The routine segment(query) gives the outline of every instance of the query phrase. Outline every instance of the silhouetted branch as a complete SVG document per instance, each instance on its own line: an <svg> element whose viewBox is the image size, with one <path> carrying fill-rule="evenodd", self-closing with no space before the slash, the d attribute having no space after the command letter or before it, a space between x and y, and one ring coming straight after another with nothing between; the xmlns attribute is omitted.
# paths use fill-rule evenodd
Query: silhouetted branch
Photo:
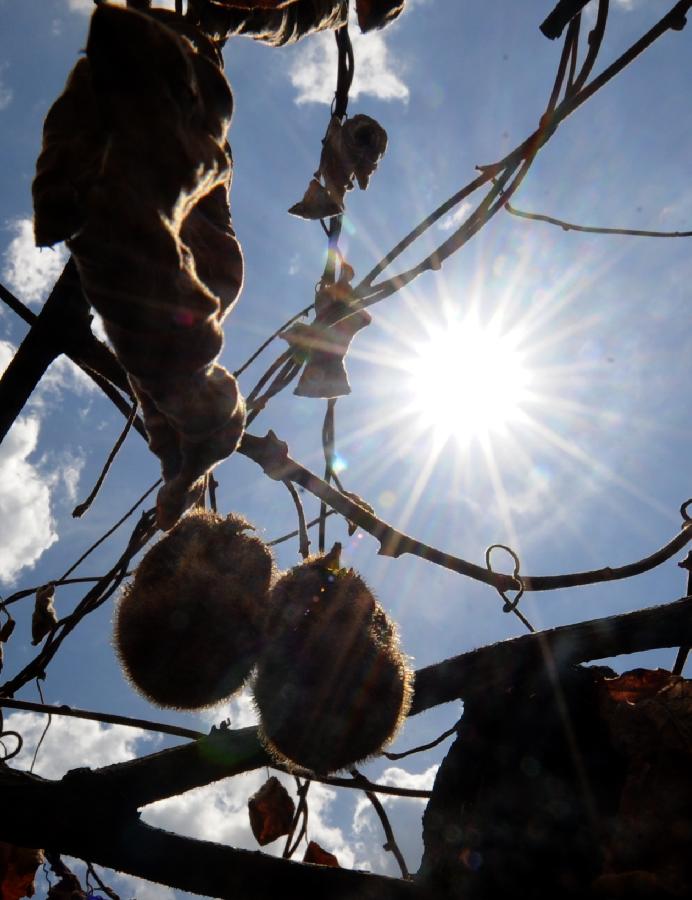
<svg viewBox="0 0 692 900"><path fill-rule="evenodd" d="M72 513L73 517L81 517L88 510L99 491L115 458L126 438L131 428L136 416L137 408L137 401L134 401L130 414L123 429L108 456L100 474L92 490L84 502L77 505Z"/></svg>
<svg viewBox="0 0 692 900"><path fill-rule="evenodd" d="M49 846L54 851L90 861L109 868L194 893L231 900L265 900L276 895L277 885L289 896L329 896L330 900L351 900L356 896L365 900L401 900L422 896L421 889L409 882L345 869L302 864L258 853L179 836L145 825L134 813L118 813L117 807L99 818L97 828L89 811L94 808L94 796L83 789L84 782L67 775L61 781L50 781L0 766L0 786L11 816L0 816L0 838L26 846Z"/></svg>
<svg viewBox="0 0 692 900"><path fill-rule="evenodd" d="M426 751L432 749L456 732L457 728L456 724L432 741L405 751L399 752L384 752L382 755L388 759L393 761L402 759L411 755Z"/></svg>
<svg viewBox="0 0 692 900"><path fill-rule="evenodd" d="M543 631L484 647L418 670L416 674L414 697L409 715L414 715L439 704L461 698L470 693L503 689L525 673L548 660L558 669L584 662L655 649L678 646L686 642L692 643L692 598L687 597L675 602L615 616L593 620Z"/></svg>
<svg viewBox="0 0 692 900"><path fill-rule="evenodd" d="M262 438L246 433L238 450L261 466L267 475L276 480L289 479L305 488L336 511L381 542L379 554L396 558L407 552L466 576L504 590L518 589L519 585L512 576L497 573L423 543L399 531L330 485L290 457L287 445L270 430L266 436ZM648 557L618 568L607 567L596 570L553 576L521 575L521 584L525 591L544 591L611 581L631 577L652 569L669 559L692 540L692 522L685 521L680 533L666 545Z"/></svg>
<svg viewBox="0 0 692 900"><path fill-rule="evenodd" d="M92 612L108 600L126 577L129 562L146 544L156 530L152 512L143 514L132 534L125 551L113 567L85 596L70 614L60 620L48 636L39 652L17 675L0 686L0 696L11 696L32 679L45 676L45 670L64 640L86 615Z"/></svg>
<svg viewBox="0 0 692 900"><path fill-rule="evenodd" d="M505 206L508 213L518 217L534 221L544 222L559 227L563 230L597 234L635 236L659 238L669 238L692 237L692 231L659 231L635 229L586 226L572 223L546 215L519 210L506 201Z"/></svg>
<svg viewBox="0 0 692 900"><path fill-rule="evenodd" d="M204 733L190 729L149 720L72 708L66 704L59 706L0 697L0 707L76 718L158 732L194 740L204 737Z"/></svg>
<svg viewBox="0 0 692 900"><path fill-rule="evenodd" d="M541 32L550 39L554 39L559 37L567 24L586 6L589 0L559 0L556 6L541 24L539 27Z"/></svg>
<svg viewBox="0 0 692 900"><path fill-rule="evenodd" d="M379 818L385 833L386 841L383 847L386 851L391 852L394 856L404 879L409 879L410 875L405 860L396 840L392 827L386 812L378 797L370 791L364 791ZM350 770L354 779L359 779L361 776L359 771L355 768Z"/></svg>

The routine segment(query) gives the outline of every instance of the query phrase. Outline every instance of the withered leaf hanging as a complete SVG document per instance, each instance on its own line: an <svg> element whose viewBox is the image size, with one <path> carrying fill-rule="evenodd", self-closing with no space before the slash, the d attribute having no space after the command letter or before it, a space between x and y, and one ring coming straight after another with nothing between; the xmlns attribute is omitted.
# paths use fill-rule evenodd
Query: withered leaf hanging
<svg viewBox="0 0 692 900"><path fill-rule="evenodd" d="M169 529L201 493L205 472L236 449L244 429L245 407L234 377L216 362L224 341L220 325L238 297L243 281L243 257L232 227L228 200L233 164L225 136L232 112L232 97L218 50L203 34L170 12L155 10L144 13L103 4L92 15L86 55L73 70L65 90L48 113L34 187L36 242L43 247L65 238L75 258L86 295L104 321L105 329L138 397L153 452L160 458L165 482L156 501L159 526Z"/></svg>
<svg viewBox="0 0 692 900"><path fill-rule="evenodd" d="M316 316L313 324L297 323L279 335L289 343L298 358L306 361L305 368L294 391L295 395L317 398L333 398L349 394L351 390L345 365L345 358L355 334L370 323L372 318L368 311L354 306L350 282L353 277L353 270L347 263L342 263L340 278L335 284L321 284L317 291L315 301Z"/></svg>
<svg viewBox="0 0 692 900"><path fill-rule="evenodd" d="M340 868L337 857L333 854L325 850L315 841L310 841L307 847L303 858L303 862Z"/></svg>
<svg viewBox="0 0 692 900"><path fill-rule="evenodd" d="M377 121L367 115L359 114L342 122L336 115L332 117L323 144L319 167L310 182L303 198L289 209L289 213L302 218L314 220L344 213L344 194L353 188L355 179L362 190L366 190L370 178L387 148L387 133Z"/></svg>
<svg viewBox="0 0 692 900"><path fill-rule="evenodd" d="M32 616L32 644L37 645L53 630L58 621L57 615L53 603L55 592L55 588L53 584L49 584L40 588L36 592L34 610Z"/></svg>
<svg viewBox="0 0 692 900"><path fill-rule="evenodd" d="M31 897L34 893L34 880L36 871L44 862L43 850L26 848L0 841L0 899L5 900L19 900L24 897Z"/></svg>
<svg viewBox="0 0 692 900"><path fill-rule="evenodd" d="M289 833L295 812L294 802L286 789L275 776L271 776L248 801L248 809L251 827L257 841L262 846L272 842L278 838Z"/></svg>

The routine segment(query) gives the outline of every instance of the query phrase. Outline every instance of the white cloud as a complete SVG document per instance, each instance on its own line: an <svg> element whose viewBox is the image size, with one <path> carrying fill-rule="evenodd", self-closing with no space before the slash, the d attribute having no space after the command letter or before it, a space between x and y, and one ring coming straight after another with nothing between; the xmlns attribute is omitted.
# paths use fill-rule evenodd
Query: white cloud
<svg viewBox="0 0 692 900"><path fill-rule="evenodd" d="M57 540L51 509L51 493L49 481L28 458L36 448L40 426L39 420L34 416L18 418L0 446L0 583L12 583L22 569L33 565L47 548Z"/></svg>
<svg viewBox="0 0 692 900"><path fill-rule="evenodd" d="M468 201L463 201L457 209L440 220L437 225L438 229L445 231L449 231L458 228L468 216L472 209L472 204Z"/></svg>
<svg viewBox="0 0 692 900"><path fill-rule="evenodd" d="M6 85L4 81L3 74L4 70L8 67L4 65L0 67L0 111L2 111L9 106L13 99L13 90Z"/></svg>
<svg viewBox="0 0 692 900"><path fill-rule="evenodd" d="M32 218L22 218L9 223L9 227L15 234L4 254L3 276L10 288L18 294L20 300L29 303L37 303L43 301L60 274L69 254L62 243L53 248L37 248L34 242Z"/></svg>
<svg viewBox="0 0 692 900"><path fill-rule="evenodd" d="M202 711L198 714L201 720L207 728L225 721L229 721L232 728L237 729L257 725L259 720L258 714L254 704L251 690L248 685L236 696L229 701Z"/></svg>
<svg viewBox="0 0 692 900"><path fill-rule="evenodd" d="M47 778L56 779L62 777L68 770L80 767L96 768L132 759L144 752L153 752L161 737L137 729L123 726L112 726L86 720L61 716L54 716L37 756L34 773ZM17 712L5 717L5 729L16 731L21 734L24 742L20 754L12 760L12 765L25 771L29 768L35 749L47 723L47 716L26 712ZM149 745L143 749L142 744Z"/></svg>
<svg viewBox="0 0 692 900"><path fill-rule="evenodd" d="M355 865L386 874L400 876L399 870L392 854L384 849L384 834L381 823L370 802L366 797L359 797L355 805L351 826L353 834L361 839L357 843L358 856ZM422 816L427 800L380 795L381 802L387 809L387 814L399 847L410 871L417 869L422 852ZM379 784L427 791L432 788L438 765L436 764L419 773L413 773L398 767L388 767L377 779Z"/></svg>
<svg viewBox="0 0 692 900"><path fill-rule="evenodd" d="M58 491L63 490L69 501L74 502L84 461L83 452L72 449L60 452L52 451L36 461L30 458L37 448L41 424L39 416L46 406L46 397L66 389L82 392L90 389L82 380L85 376L63 357L54 363L33 395L27 408L30 412L17 419L0 446L0 583L11 584L23 569L33 566L41 556L57 539L52 508ZM11 343L0 339L0 374L4 371L16 350Z"/></svg>
<svg viewBox="0 0 692 900"><path fill-rule="evenodd" d="M351 38L356 62L354 79L349 94L352 100L361 95L372 96L382 100L393 100L408 101L409 90L397 71L399 67L392 58L382 32L372 32L366 35L359 32L357 26L352 29ZM333 33L328 32L315 35L304 42L296 54L289 72L291 82L297 90L295 102L299 104L310 102L331 104L335 92L337 65L337 51Z"/></svg>

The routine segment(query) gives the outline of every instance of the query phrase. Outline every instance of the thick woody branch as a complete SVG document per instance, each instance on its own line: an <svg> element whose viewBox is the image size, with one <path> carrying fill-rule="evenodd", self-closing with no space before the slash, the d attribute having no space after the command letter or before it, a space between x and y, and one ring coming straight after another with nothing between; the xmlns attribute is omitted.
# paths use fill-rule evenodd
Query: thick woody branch
<svg viewBox="0 0 692 900"><path fill-rule="evenodd" d="M328 896L333 900L357 897L361 900L401 900L422 896L420 889L410 883L346 869L327 868L281 860L259 852L252 852L178 836L146 825L133 814L119 816L116 812L93 819L94 800L69 774L56 783L0 766L0 789L5 800L4 808L13 814L0 817L0 838L25 846L49 846L55 851L189 892L231 900L274 900L278 884L287 896Z"/></svg>
<svg viewBox="0 0 692 900"><path fill-rule="evenodd" d="M547 664L558 669L584 662L655 649L676 647L685 642L692 642L692 597L687 597L669 604L648 608L634 612L551 629L484 647L421 669L416 672L415 689L410 715L414 715L432 707L479 691L488 692L508 686L537 666Z"/></svg>

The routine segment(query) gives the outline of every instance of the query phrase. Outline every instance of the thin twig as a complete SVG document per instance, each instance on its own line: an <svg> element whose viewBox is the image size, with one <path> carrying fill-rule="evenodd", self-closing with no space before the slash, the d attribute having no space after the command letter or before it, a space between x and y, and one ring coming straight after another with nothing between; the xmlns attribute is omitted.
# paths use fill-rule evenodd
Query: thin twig
<svg viewBox="0 0 692 900"><path fill-rule="evenodd" d="M282 855L284 859L290 859L293 855L307 831L308 812L307 795L311 782L308 778L302 784L299 777L295 776L297 789L297 793L299 800L290 829L286 837L286 841ZM299 821L301 822L301 826L297 836L294 841L293 838Z"/></svg>
<svg viewBox="0 0 692 900"><path fill-rule="evenodd" d="M125 716L79 709L64 705L59 706L1 697L0 698L0 707L22 710L51 715L56 715L88 720L157 732L194 740L203 738L206 734L195 730L153 721Z"/></svg>
<svg viewBox="0 0 692 900"><path fill-rule="evenodd" d="M7 599L2 602L3 606L9 605L27 597L35 595L37 590L46 585L39 585L34 587L22 589L10 595ZM49 582L56 587L64 585L83 583L95 583L100 581L103 576L95 576L91 577L70 578Z"/></svg>
<svg viewBox="0 0 692 900"><path fill-rule="evenodd" d="M39 740L35 748L30 767L28 772L33 773L38 754L49 729L52 723L52 715L49 711L46 724ZM40 682L42 678L38 677L36 679L36 684L42 705L45 705L43 694Z"/></svg>
<svg viewBox="0 0 692 900"><path fill-rule="evenodd" d="M147 490L123 516L81 555L78 559L63 575L56 583L64 582L68 575L72 573L88 556L120 527L134 512L154 490L158 487L162 480L158 479L154 484L150 486Z"/></svg>
<svg viewBox="0 0 692 900"><path fill-rule="evenodd" d="M100 889L112 900L120 900L119 895L114 890L104 883L95 870L91 862L85 860L88 874L95 881Z"/></svg>
<svg viewBox="0 0 692 900"><path fill-rule="evenodd" d="M480 566L426 544L396 529L330 485L290 457L286 444L271 431L263 438L245 433L238 452L252 459L271 477L281 481L287 478L303 487L380 542L379 554L395 558L408 553L497 588L516 589L516 581L512 576L488 571L487 567ZM626 565L558 575L538 576L522 575L521 582L525 591L550 591L560 588L573 587L619 580L641 574L654 568L671 558L692 540L692 522L685 521L679 533L667 544L649 556Z"/></svg>
<svg viewBox="0 0 692 900"><path fill-rule="evenodd" d="M265 543L271 547L287 541L301 534L299 530L295 530ZM320 523L320 517L318 516L306 524L306 528L309 529ZM327 517L337 514L335 510L331 509L326 512Z"/></svg>
<svg viewBox="0 0 692 900"><path fill-rule="evenodd" d="M59 621L48 637L39 653L14 677L0 686L0 696L13 696L15 692L29 681L39 676L43 676L48 665L55 655L64 640L86 615L90 614L106 602L118 588L126 576L129 563L135 555L139 553L157 530L153 510L144 513L135 527L125 550L113 567L84 597L71 613Z"/></svg>
<svg viewBox="0 0 692 900"><path fill-rule="evenodd" d="M76 518L80 517L88 510L98 493L115 458L126 438L131 428L137 413L137 400L135 400L132 406L131 412L121 433L115 443L92 490L86 500L76 506L71 515Z"/></svg>
<svg viewBox="0 0 692 900"><path fill-rule="evenodd" d="M508 213L518 217L534 221L544 222L559 227L565 231L571 231L607 235L618 235L663 238L669 238L692 237L692 231L659 231L635 229L591 226L579 225L546 215L519 210L506 201L505 208Z"/></svg>
<svg viewBox="0 0 692 900"><path fill-rule="evenodd" d="M294 315L281 326L268 338L263 342L260 346L233 374L236 378L246 370L254 361L280 334L291 326L294 322L308 314L314 308L314 303L312 303Z"/></svg>
<svg viewBox="0 0 692 900"><path fill-rule="evenodd" d="M299 539L299 551L303 559L307 559L310 554L310 545L303 506L297 491L289 479L283 481L290 494L295 506L299 525L298 531Z"/></svg>
<svg viewBox="0 0 692 900"><path fill-rule="evenodd" d="M406 751L398 752L384 752L383 755L387 758L393 761L402 759L411 755L429 750L437 746L449 737L455 733L457 729L456 724L428 743L415 747Z"/></svg>
<svg viewBox="0 0 692 900"><path fill-rule="evenodd" d="M371 803L377 814L380 819L386 838L386 842L382 847L387 851L391 852L394 856L400 869L403 878L408 879L411 877L400 849L397 844L391 824L382 804L377 796L372 791L366 790L364 792ZM356 780L360 778L361 774L355 767L350 770L352 775Z"/></svg>
<svg viewBox="0 0 692 900"><path fill-rule="evenodd" d="M335 411L336 399L328 399L322 430L322 444L325 463L324 479L327 484L331 480L333 473L335 434ZM324 553L326 548L326 519L327 507L324 501L320 502L318 542L319 553Z"/></svg>

